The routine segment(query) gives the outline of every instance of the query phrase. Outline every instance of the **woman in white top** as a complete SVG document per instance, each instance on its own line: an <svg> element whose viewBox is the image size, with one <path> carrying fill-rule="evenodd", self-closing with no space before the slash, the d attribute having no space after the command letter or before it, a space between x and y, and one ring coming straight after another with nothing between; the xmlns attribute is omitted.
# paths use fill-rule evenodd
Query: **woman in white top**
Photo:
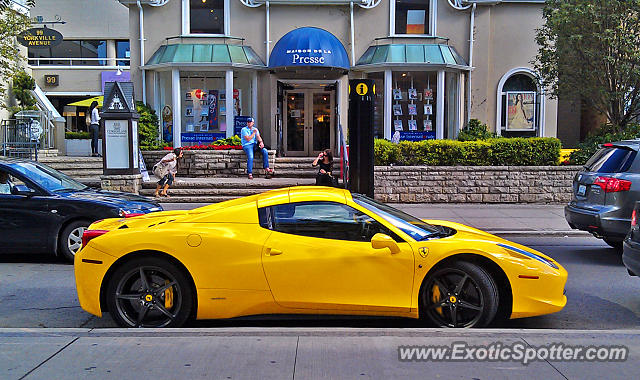
<svg viewBox="0 0 640 380"><path fill-rule="evenodd" d="M100 118L97 106L98 106L98 101L93 101L90 106L89 110L90 118L90 124L89 129L91 137L92 156L99 156L98 150L98 146L99 128Z"/></svg>

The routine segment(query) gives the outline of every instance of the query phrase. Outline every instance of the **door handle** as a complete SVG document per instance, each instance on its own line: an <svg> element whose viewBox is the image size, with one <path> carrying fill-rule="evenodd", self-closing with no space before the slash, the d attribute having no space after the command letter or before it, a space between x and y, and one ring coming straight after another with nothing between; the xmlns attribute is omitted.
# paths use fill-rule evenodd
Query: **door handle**
<svg viewBox="0 0 640 380"><path fill-rule="evenodd" d="M275 256L279 255L283 253L281 250L274 249L272 248L268 248L267 255L270 256Z"/></svg>

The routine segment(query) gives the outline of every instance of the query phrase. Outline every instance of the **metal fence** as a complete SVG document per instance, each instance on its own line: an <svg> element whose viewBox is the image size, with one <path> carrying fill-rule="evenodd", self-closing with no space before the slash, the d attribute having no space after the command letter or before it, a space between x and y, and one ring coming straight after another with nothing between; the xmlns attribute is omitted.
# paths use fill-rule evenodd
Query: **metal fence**
<svg viewBox="0 0 640 380"><path fill-rule="evenodd" d="M38 124L33 121L36 119L11 119L7 120L2 120L0 127L0 135L2 143L0 153L6 157L17 157L30 159L38 161L38 150L41 146L40 140L43 136L42 130L38 128Z"/></svg>

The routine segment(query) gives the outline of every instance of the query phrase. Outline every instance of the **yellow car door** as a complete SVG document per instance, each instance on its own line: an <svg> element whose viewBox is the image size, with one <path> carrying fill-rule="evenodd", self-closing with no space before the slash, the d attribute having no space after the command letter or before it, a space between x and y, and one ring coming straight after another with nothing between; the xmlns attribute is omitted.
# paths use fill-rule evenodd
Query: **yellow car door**
<svg viewBox="0 0 640 380"><path fill-rule="evenodd" d="M391 253L390 249L372 249L371 239L377 232L395 236L396 241L401 239L371 217L347 205L333 202L299 202L268 207L259 211L263 214L268 213L268 217L260 218L269 224L262 226L273 230L264 247L262 257L263 266L267 280L276 302L282 306L294 308L309 308L321 310L358 310L407 312L410 308L413 279L414 256L410 244L398 241L399 252Z"/></svg>

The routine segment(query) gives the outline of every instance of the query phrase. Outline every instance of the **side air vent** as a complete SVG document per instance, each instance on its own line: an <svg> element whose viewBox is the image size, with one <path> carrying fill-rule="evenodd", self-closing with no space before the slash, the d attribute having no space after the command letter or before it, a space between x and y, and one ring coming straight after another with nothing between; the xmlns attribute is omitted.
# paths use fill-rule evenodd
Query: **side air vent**
<svg viewBox="0 0 640 380"><path fill-rule="evenodd" d="M121 226L117 229L128 229L129 228L126 224Z"/></svg>

